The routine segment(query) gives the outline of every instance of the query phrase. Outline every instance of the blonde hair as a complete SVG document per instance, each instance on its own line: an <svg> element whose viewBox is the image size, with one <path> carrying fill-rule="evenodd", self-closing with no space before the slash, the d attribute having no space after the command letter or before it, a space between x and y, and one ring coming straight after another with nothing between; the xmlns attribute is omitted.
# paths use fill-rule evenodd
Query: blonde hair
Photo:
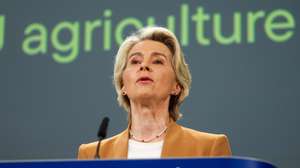
<svg viewBox="0 0 300 168"><path fill-rule="evenodd" d="M117 94L117 98L119 105L123 107L128 113L129 122L131 122L130 106L130 102L128 96L122 94L123 81L122 78L123 72L126 68L127 58L129 52L134 45L144 40L151 40L160 42L167 46L170 50L172 54L172 66L174 70L177 81L181 88L181 92L177 95L172 95L170 99L169 106L169 116L175 121L179 119L182 115L179 111L179 106L188 95L189 93L191 82L191 76L188 65L186 63L179 43L176 37L172 32L165 28L161 27L147 27L141 29L135 33L127 37L121 45L116 56L115 60L113 81Z"/></svg>

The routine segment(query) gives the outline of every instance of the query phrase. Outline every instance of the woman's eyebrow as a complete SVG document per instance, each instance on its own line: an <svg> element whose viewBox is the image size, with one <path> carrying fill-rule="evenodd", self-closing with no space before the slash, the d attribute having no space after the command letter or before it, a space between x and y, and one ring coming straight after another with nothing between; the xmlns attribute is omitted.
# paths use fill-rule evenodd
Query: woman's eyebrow
<svg viewBox="0 0 300 168"><path fill-rule="evenodd" d="M152 52L152 54L150 55L155 56L161 56L165 58L165 59L169 58L163 53L159 52Z"/></svg>
<svg viewBox="0 0 300 168"><path fill-rule="evenodd" d="M152 52L151 55L152 56L161 56L165 58L166 59L168 59L168 57L163 53L155 51L156 52ZM128 58L129 59L134 56L144 56L142 52L133 52L135 53L131 53Z"/></svg>
<svg viewBox="0 0 300 168"><path fill-rule="evenodd" d="M140 52L133 52L135 53L131 53L128 58L130 58L134 56L142 56L144 55Z"/></svg>

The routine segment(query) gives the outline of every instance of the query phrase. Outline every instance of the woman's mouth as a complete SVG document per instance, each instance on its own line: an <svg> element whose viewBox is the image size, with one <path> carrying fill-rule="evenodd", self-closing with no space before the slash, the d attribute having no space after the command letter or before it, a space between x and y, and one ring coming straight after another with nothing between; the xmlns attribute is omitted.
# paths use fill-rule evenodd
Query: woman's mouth
<svg viewBox="0 0 300 168"><path fill-rule="evenodd" d="M137 81L137 83L142 84L148 84L153 82L153 80L149 77L140 77Z"/></svg>

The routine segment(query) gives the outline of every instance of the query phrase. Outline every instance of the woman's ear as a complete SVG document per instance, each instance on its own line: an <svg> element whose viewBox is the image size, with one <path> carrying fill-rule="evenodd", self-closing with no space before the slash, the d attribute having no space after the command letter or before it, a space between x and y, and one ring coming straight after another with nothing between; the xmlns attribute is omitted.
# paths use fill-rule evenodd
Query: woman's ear
<svg viewBox="0 0 300 168"><path fill-rule="evenodd" d="M121 92L123 96L127 95L127 91L126 93L124 85L121 89Z"/></svg>
<svg viewBox="0 0 300 168"><path fill-rule="evenodd" d="M180 94L181 90L181 84L180 86L177 82L172 92L172 95L176 95Z"/></svg>

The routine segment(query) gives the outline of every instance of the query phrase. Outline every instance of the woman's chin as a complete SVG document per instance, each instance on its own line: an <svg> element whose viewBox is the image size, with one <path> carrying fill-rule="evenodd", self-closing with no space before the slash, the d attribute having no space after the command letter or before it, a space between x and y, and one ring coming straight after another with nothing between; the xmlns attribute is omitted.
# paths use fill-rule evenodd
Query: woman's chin
<svg viewBox="0 0 300 168"><path fill-rule="evenodd" d="M152 99L156 97L154 93L152 92L154 91L149 92L151 91L142 91L138 93L134 96L135 101L136 100L139 100Z"/></svg>

